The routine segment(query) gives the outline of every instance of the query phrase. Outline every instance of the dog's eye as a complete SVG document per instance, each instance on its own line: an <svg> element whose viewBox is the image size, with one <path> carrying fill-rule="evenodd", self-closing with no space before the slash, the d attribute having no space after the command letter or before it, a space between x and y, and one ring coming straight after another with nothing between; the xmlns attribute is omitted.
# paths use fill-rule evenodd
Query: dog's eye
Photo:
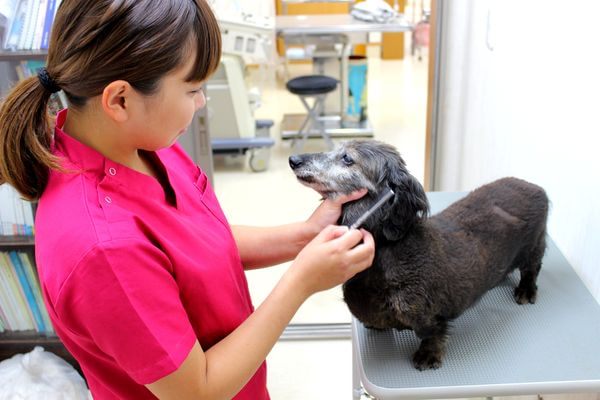
<svg viewBox="0 0 600 400"><path fill-rule="evenodd" d="M352 158L348 154L344 154L342 157L342 161L347 165L349 166L355 163Z"/></svg>

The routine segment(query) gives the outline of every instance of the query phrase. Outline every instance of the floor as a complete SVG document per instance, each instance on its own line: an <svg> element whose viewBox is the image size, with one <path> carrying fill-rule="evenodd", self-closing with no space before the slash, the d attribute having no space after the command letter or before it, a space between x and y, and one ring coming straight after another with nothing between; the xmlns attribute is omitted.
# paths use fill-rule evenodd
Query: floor
<svg viewBox="0 0 600 400"><path fill-rule="evenodd" d="M251 172L245 157L215 158L214 187L231 224L274 225L306 219L319 203L319 195L297 182L288 164L288 158L292 153L290 141L279 139L279 127L284 113L303 112L303 106L297 97L287 92L276 71L272 70L268 77L258 71L249 72L248 83L261 83L262 105L255 113L256 118L267 118L276 121L270 133L277 143L271 150L268 170L258 173ZM427 67L427 58L420 61L411 57L396 61L382 61L378 55L379 47L370 47L368 61L368 116L374 128L375 138L392 144L398 148L412 173L422 181L424 168ZM328 340L324 341L280 341L268 357L269 387L273 399L295 400L312 398L327 399L351 399L351 344L349 340ZM326 322L350 322L350 315L341 299L341 290L338 288L312 296L301 308L292 322L301 323ZM270 291L289 264L247 273L254 304L258 305ZM310 139L302 151L309 152L327 150L321 139ZM288 68L291 77L311 72L311 65L294 64Z"/></svg>
<svg viewBox="0 0 600 400"><path fill-rule="evenodd" d="M271 133L277 144L271 149L268 170L258 173L252 172L245 157L215 157L214 183L215 189L230 223L269 226L306 219L319 203L319 195L296 181L288 165L288 157L292 154L291 143L279 139L279 127L284 113L303 112L299 99L285 90L280 70L273 69L269 72L249 71L248 85L259 84L262 94L262 105L255 113L256 118L267 118L276 121ZM423 183L424 165L427 93L427 53L421 61L409 55L400 61L381 61L378 46L370 46L368 52L368 115L375 132L374 138L396 146L404 158L411 173ZM351 341L340 340L279 341L268 357L268 385L273 400L328 399L351 399ZM294 318L292 323L350 322L350 315L341 299L341 290L337 288L313 296L304 304ZM272 268L247 272L248 279L254 305L260 304L290 264L286 263ZM600 400L599 394L543 396L546 400ZM289 71L291 77L310 73L312 66L304 64L292 64ZM310 139L303 152L326 151L325 143L318 139ZM510 397L514 400L536 400L538 396Z"/></svg>

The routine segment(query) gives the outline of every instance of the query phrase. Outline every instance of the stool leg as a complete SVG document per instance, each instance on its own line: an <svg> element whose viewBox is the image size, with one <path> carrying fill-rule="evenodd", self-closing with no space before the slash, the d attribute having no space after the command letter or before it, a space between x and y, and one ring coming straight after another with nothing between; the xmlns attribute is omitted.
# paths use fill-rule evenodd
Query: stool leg
<svg viewBox="0 0 600 400"><path fill-rule="evenodd" d="M319 132L325 141L329 150L333 149L334 145L329 134L326 130L324 122L322 121L318 112L321 108L324 103L325 95L317 95L314 102L312 108L304 98L308 96L303 96L300 98L302 102L307 110L308 114L307 118L311 119L310 120L310 128L303 132L303 140L302 145L307 138L314 123L319 131Z"/></svg>
<svg viewBox="0 0 600 400"><path fill-rule="evenodd" d="M326 130L325 123L320 117L319 112L324 108L324 104L326 95L319 95L313 108L313 112L315 116L315 121L317 121L319 125L319 129L321 134L325 141L329 150L333 150L334 146L333 142L329 134Z"/></svg>
<svg viewBox="0 0 600 400"><path fill-rule="evenodd" d="M299 153L303 147L306 139L310 130L312 124L310 122L310 114L307 114L307 116L303 122L299 130L298 131L297 135L294 139L292 145L296 150L297 153Z"/></svg>
<svg viewBox="0 0 600 400"><path fill-rule="evenodd" d="M307 116L298 132L298 136L296 140L300 141L293 143L296 153L298 153L302 150L315 121L314 120L314 110L313 112L314 104L312 108L306 100L305 96L300 96L300 100L301 100L304 106L307 111Z"/></svg>

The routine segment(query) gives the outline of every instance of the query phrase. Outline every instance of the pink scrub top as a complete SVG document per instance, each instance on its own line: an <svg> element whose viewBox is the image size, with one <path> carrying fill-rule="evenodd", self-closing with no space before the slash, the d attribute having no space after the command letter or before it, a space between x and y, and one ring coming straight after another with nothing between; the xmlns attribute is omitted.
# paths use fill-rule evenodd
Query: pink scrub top
<svg viewBox="0 0 600 400"><path fill-rule="evenodd" d="M205 351L238 327L253 311L244 271L231 230L206 176L177 144L156 152L157 162L170 186L166 191L156 179L115 163L61 131L67 110L58 114L52 153L61 158L65 172L51 171L48 185L39 202L36 215L36 259L46 305L58 336L80 364L95 399L147 399L155 397L143 386L178 370L197 339ZM235 399L269 399L266 384L266 367L264 362Z"/></svg>

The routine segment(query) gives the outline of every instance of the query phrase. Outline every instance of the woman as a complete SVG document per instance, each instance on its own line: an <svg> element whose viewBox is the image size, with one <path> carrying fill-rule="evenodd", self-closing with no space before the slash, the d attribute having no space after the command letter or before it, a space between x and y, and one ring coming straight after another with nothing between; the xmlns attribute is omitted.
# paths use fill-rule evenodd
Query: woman
<svg viewBox="0 0 600 400"><path fill-rule="evenodd" d="M201 85L218 66L220 55L220 32L214 16L204 0L63 0L55 18L46 67L37 76L19 83L5 100L0 111L0 183L11 183L25 198L39 199L36 217L36 259L45 302L57 334L81 366L95 399L196 398L267 399L265 358L300 305L313 293L336 286L370 265L375 251L371 234L335 225L343 202L359 198L364 192L322 203L308 221L271 228L230 227L203 172L187 156L176 141L189 124L195 111L206 104ZM292 265L259 308L253 310L244 274L244 269L267 266L293 259ZM70 106L49 122L46 107L50 94L63 89Z"/></svg>

